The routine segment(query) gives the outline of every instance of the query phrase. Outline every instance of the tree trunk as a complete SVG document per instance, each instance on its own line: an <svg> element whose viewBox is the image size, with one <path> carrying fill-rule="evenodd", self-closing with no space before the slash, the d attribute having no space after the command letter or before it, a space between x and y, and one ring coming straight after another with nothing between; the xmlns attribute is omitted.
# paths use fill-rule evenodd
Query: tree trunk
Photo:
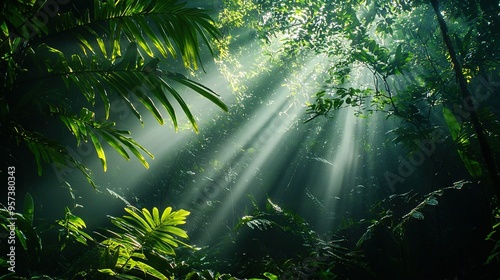
<svg viewBox="0 0 500 280"><path fill-rule="evenodd" d="M483 159L485 164L498 202L500 199L500 177L497 169L493 152L480 122L477 113L473 110L469 110L472 125L478 139ZM472 95L468 87L467 82L463 74L461 64L458 59L456 53L449 35L446 23L439 9L439 4L438 0L430 0L438 20L444 41L450 55L455 73L458 81L464 102L467 102L467 108L474 108L473 103Z"/></svg>

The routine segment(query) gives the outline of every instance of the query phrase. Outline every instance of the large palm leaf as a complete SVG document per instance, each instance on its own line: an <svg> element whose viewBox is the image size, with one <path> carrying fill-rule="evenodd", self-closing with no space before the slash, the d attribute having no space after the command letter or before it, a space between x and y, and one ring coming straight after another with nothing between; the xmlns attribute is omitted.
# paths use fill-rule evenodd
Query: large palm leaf
<svg viewBox="0 0 500 280"><path fill-rule="evenodd" d="M163 107L177 129L178 125L177 116L172 102L176 102L192 124L194 131L198 131L196 121L184 99L172 83L187 87L207 98L221 108L227 110L226 106L213 91L181 74L161 70L157 67L162 60L180 55L185 67L196 69L201 61L200 52L200 37L211 52L209 39L218 37L219 32L203 9L189 8L175 0L155 1L133 0L124 1L120 0L107 1L95 0L82 9L71 9L63 13L55 13L45 22L40 22L38 15L46 10L46 1L17 1L1 6L0 35L1 66L6 78L3 84L4 97L0 99L1 119L4 131L13 135L17 142L24 142L35 155L39 173L43 161L76 166L90 179L90 173L60 145L40 133L25 129L20 117L28 111L32 114L41 113L42 118L57 116L76 138L77 142L88 141L92 143L106 171L107 165L104 150L100 142L104 140L122 156L129 159L128 150L148 168L146 160L140 151L152 156L146 149L127 136L128 131L114 129L115 123L110 120L110 99L114 96L123 100L138 119L142 122L141 110L134 105L132 97L138 100L148 112L152 114L161 125L165 121L158 104ZM89 104L88 108L70 106L68 91L78 90ZM55 43L62 38L68 43L72 42L81 49L68 53ZM95 120L97 99L101 99L104 110L104 120Z"/></svg>
<svg viewBox="0 0 500 280"><path fill-rule="evenodd" d="M111 217L112 223L125 232L121 234L117 234L115 241L132 246L137 250L153 250L166 255L175 255L174 249L180 245L189 246L175 237L188 238L187 232L177 227L186 223L186 218L191 212L184 210L172 211L172 207L167 207L161 214L155 206L151 212L144 207L141 211L135 208L124 208L129 215L122 217L124 218Z"/></svg>
<svg viewBox="0 0 500 280"><path fill-rule="evenodd" d="M188 238L187 232L177 227L186 223L186 218L190 213L185 210L172 211L172 207L167 207L162 213L155 207L150 211L145 208L141 210L130 206L124 210L129 214L122 217L110 217L113 224L118 227L121 231L107 231L112 236L101 242L105 247L101 261L99 272L108 275L117 276L121 273L133 272L134 269L159 279L168 279L165 276L166 272L160 271L153 267L147 256L152 256L164 259L163 268L168 267L164 264L169 261L166 256L175 256L174 249L180 245L191 247L177 238Z"/></svg>

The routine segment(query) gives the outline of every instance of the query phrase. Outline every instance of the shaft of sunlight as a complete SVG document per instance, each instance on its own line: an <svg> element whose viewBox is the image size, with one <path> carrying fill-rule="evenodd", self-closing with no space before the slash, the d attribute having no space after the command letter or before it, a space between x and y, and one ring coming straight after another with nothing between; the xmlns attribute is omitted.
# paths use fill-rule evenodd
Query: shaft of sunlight
<svg viewBox="0 0 500 280"><path fill-rule="evenodd" d="M218 219L224 219L229 216L234 218L226 220L235 221L234 216L243 214L243 208L237 205L245 205L245 195L250 194L264 196L277 186L271 184L269 178L261 178L267 182L264 188L258 189L255 185L255 179L263 168L267 168L266 172L278 177L285 174L274 174L283 166L276 166L285 158L292 158L296 155L279 154L279 146L286 142L294 146L303 144L292 139L284 139L287 133L298 121L304 113L304 107L293 105L288 89L282 86L282 81L275 81L275 88L268 88L270 94L266 94L261 104L249 118L242 125L240 130L235 135L228 138L223 146L228 148L221 152L218 160L229 167L232 173L237 175L234 180L217 180L220 189L229 191L228 197L223 199L213 215ZM298 83L304 83L309 79L312 71L320 58L311 60L303 69L302 80ZM211 223L206 230L207 235L198 242L205 244L211 236L221 229L218 223ZM227 169L223 169L206 175L212 178L222 178ZM201 189L194 184L188 188L193 190ZM258 85L260 79L256 79L253 84ZM215 194L209 199L216 200ZM187 199L196 197L195 193L193 197L188 195ZM232 228L236 224L226 224ZM282 77L283 81L289 77Z"/></svg>

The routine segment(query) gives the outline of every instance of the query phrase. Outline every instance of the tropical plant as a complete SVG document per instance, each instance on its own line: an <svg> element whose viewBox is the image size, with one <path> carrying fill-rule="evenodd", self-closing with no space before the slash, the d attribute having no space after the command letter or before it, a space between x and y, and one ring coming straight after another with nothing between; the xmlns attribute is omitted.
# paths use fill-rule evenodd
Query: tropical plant
<svg viewBox="0 0 500 280"><path fill-rule="evenodd" d="M143 154L153 157L145 148L130 137L130 132L116 127L111 106L114 97L122 101L142 123L143 119L137 104L141 104L161 125L165 122L158 106L164 107L174 126L178 129L178 121L173 102L177 103L190 122L194 130L198 131L197 123L189 108L173 83L186 87L205 97L225 111L226 106L212 90L176 71L167 71L162 65L169 58L181 57L185 68L196 70L201 63L200 45L204 44L211 53L211 40L219 38L219 31L204 9L190 8L177 0L159 1L104 1L98 0L75 4L64 1L17 1L1 4L0 17L0 67L5 74L0 101L2 132L8 143L3 149L6 154L11 153L17 145L24 143L33 154L40 175L42 171L42 162L53 163L59 168L67 165L77 167L93 186L89 170L57 140L46 131L46 126L61 122L76 139L77 145L84 141L90 141L95 149L104 169L107 170L107 161L102 142L106 142L124 158L129 159L131 152L147 168L148 164Z"/></svg>
<svg viewBox="0 0 500 280"><path fill-rule="evenodd" d="M62 227L59 231L59 242L63 241L61 248L62 251L67 245L67 242L70 238L75 241L84 245L88 245L86 241L93 241L92 237L82 230L87 227L83 219L73 214L69 207L65 207L65 215L64 219L57 220L56 223L61 227Z"/></svg>
<svg viewBox="0 0 500 280"><path fill-rule="evenodd" d="M7 232L9 237L6 243L8 249L12 246L15 248L22 248L27 258L26 262L33 263L38 263L40 260L42 252L42 241L39 234L35 229L34 222L34 202L32 197L30 194L26 194L24 198L24 202L23 213L18 213L8 209L10 207L4 207L0 209L0 224ZM21 265L23 256L19 250L18 250L14 257L18 260L14 262L14 267ZM9 261L9 257L2 256L1 261L3 267L10 267ZM14 271L10 271L12 275L15 275ZM15 232L15 236L11 234Z"/></svg>
<svg viewBox="0 0 500 280"><path fill-rule="evenodd" d="M175 249L181 245L187 248L193 248L177 238L188 238L187 233L178 226L186 223L186 218L190 212L183 210L174 211L168 206L162 213L155 207L150 211L146 209L139 210L129 205L125 210L129 214L122 217L109 217L117 229L109 229L104 233L99 235L104 238L100 242L98 237L92 237L84 231L86 225L83 219L77 216L66 206L64 218L50 225L34 223L34 204L31 195L26 194L23 214L12 212L7 209L0 209L0 223L5 230L15 232L15 242L21 244L22 252L17 250L16 271L9 275L16 279L20 277L55 277L72 278L76 276L99 279L142 279L147 276L157 279L172 279L174 272L174 263ZM52 238L50 229L56 229L59 241L57 246L48 243ZM9 267L8 260L3 255L1 263L3 267ZM10 226L10 218L15 218L14 227ZM74 255L75 252L84 252L80 255ZM23 262L25 254L27 259ZM46 264L47 259L51 264Z"/></svg>
<svg viewBox="0 0 500 280"><path fill-rule="evenodd" d="M85 221L77 216L67 206L65 209L65 217L50 224L41 224L35 221L35 206L33 197L27 192L24 199L23 213L14 212L7 207L0 209L0 225L7 230L12 237L8 243L16 249L15 271L11 271L10 277L33 277L46 274L50 268L45 265L46 258L60 258L61 263L65 262L63 250L69 245L73 245L77 243L88 246L87 241L93 241L92 237L83 231L86 227ZM57 229L58 241L54 244L50 244L52 229ZM59 272L59 266L52 266L50 274L54 276ZM2 266L9 266L8 259L2 257ZM10 233L15 231L15 236Z"/></svg>
<svg viewBox="0 0 500 280"><path fill-rule="evenodd" d="M108 230L109 237L100 243L104 248L101 252L101 257L99 273L120 278L120 275L128 279L136 273L136 279L142 279L137 272L138 271L146 275L160 279L167 279L173 275L173 267L168 266L173 261L167 257L176 255L174 249L180 244L190 248L190 246L174 237L188 238L187 233L176 226L184 224L189 212L185 210L172 211L172 207L167 207L161 214L155 206L151 212L145 208L141 211L132 207L124 208L129 215L123 216L122 218L110 217L111 221L120 231L116 231Z"/></svg>
<svg viewBox="0 0 500 280"><path fill-rule="evenodd" d="M250 257L241 261L239 268L249 270L244 276L249 276L258 271L270 279L276 274L281 278L292 279L342 279L346 278L361 279L370 276L360 252L347 247L346 239L340 237L336 238L325 238L316 233L300 216L282 207L268 199L265 208L261 208L254 202L254 209L250 215L243 216L235 228L238 233L235 238L236 243L240 237L246 240L252 240L251 245L244 253ZM260 257L255 257L252 253L256 246L261 248L262 244L268 245L260 252ZM288 240L287 244L280 248L279 242L283 239ZM302 244L301 248L292 244ZM273 254L277 249L281 254ZM268 243L265 239L273 240Z"/></svg>

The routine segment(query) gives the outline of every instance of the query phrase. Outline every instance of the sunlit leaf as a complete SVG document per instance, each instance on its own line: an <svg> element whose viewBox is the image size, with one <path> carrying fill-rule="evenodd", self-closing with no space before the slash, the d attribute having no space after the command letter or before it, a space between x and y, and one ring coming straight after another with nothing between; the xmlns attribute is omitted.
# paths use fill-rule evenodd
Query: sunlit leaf
<svg viewBox="0 0 500 280"><path fill-rule="evenodd" d="M140 161L146 168L149 168L149 165L143 155L138 151L136 147L140 148L141 149L147 153L151 158L154 158L152 154L148 152L148 151L137 143L131 138L122 136L123 135L118 135L118 140L124 144Z"/></svg>
<svg viewBox="0 0 500 280"><path fill-rule="evenodd" d="M123 157L128 160L130 159L130 157L126 151L120 143L116 138L117 137L113 136L107 132L105 131L101 131L101 134L106 142L111 146Z"/></svg>
<svg viewBox="0 0 500 280"><path fill-rule="evenodd" d="M184 101L183 99L177 91L167 83L166 84L165 80L163 85L170 93L176 100L178 102L185 114L188 118L192 125L194 130L198 133L198 126L195 119L187 105Z"/></svg>
<svg viewBox="0 0 500 280"><path fill-rule="evenodd" d="M262 274L270 280L277 280L279 279L278 276L275 275L269 272L265 272Z"/></svg>

